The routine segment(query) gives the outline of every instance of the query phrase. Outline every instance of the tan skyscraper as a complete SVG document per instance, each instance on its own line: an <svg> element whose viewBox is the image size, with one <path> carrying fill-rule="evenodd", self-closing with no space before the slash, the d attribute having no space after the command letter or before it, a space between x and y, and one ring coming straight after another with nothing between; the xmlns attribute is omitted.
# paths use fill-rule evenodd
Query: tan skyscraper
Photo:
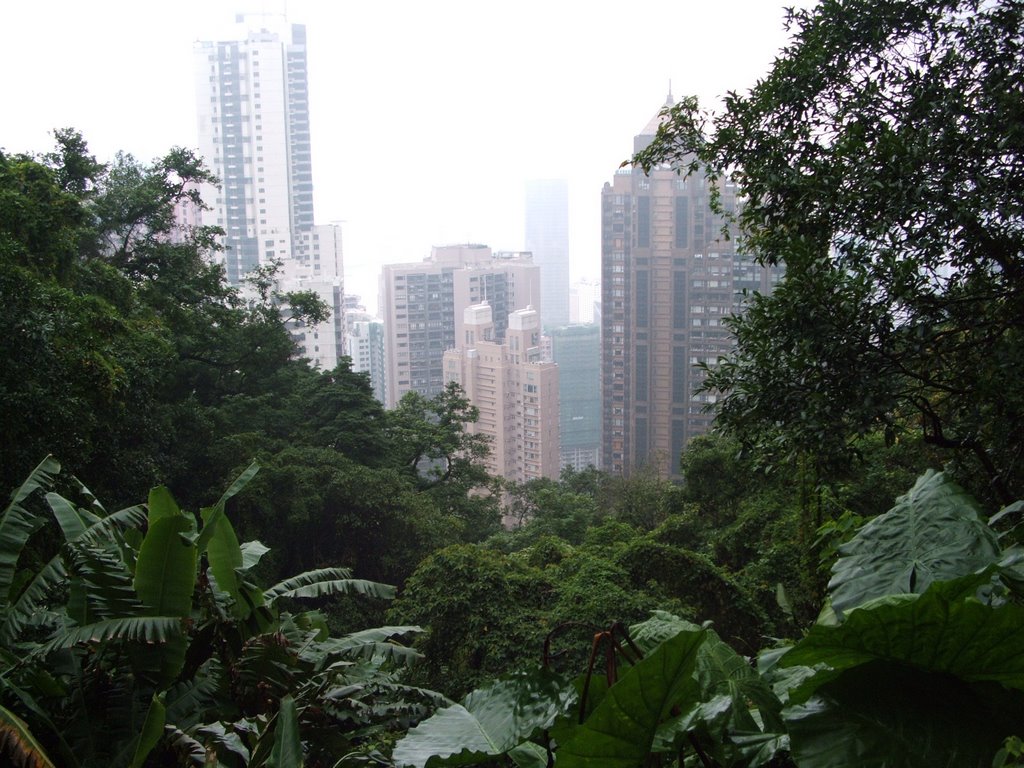
<svg viewBox="0 0 1024 768"><path fill-rule="evenodd" d="M626 475L634 468L652 462L665 477L679 473L679 456L691 438L707 431L713 417L703 411L715 395L696 393L704 377L698 363L713 362L731 350L734 340L722 320L741 307L743 290L769 292L781 274L781 269L761 269L750 256L737 252L735 237L725 240L721 233L723 221L710 212L708 182L700 175L686 177L666 165L646 174L639 169L621 169L602 191L602 459L605 470ZM657 114L634 140L634 152L643 149L652 141L662 118ZM723 179L719 187L722 204L728 212L736 209L735 186Z"/></svg>
<svg viewBox="0 0 1024 768"><path fill-rule="evenodd" d="M433 248L430 256L422 262L384 266L381 277L380 305L385 327L385 405L393 409L406 392L415 391L429 397L439 394L446 383L442 359L445 351L456 347L458 339L464 338L463 312L468 307L486 300L494 311L494 339L504 339L510 312L538 304L540 293L539 270L529 253L492 252L486 245L468 244Z"/></svg>
<svg viewBox="0 0 1024 768"><path fill-rule="evenodd" d="M486 466L491 473L518 482L544 477L557 478L560 470L558 366L541 360L541 320L538 312L532 308L511 312L507 318L507 330L503 341L497 340L492 308L486 301L469 307L463 312L462 335L456 348L444 353L445 380L458 383L479 411L479 420L467 428L471 433L488 435L491 441L491 453Z"/></svg>

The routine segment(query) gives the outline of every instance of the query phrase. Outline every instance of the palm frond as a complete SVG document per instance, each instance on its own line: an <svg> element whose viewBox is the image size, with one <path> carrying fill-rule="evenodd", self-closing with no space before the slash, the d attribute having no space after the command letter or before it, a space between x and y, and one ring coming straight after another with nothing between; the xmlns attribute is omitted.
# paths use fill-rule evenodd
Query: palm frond
<svg viewBox="0 0 1024 768"><path fill-rule="evenodd" d="M391 600L397 592L393 586L360 579L351 579L351 570L340 568L325 568L306 572L282 581L264 592L264 597L267 602L271 602L281 597L294 598L311 598L343 594L355 594Z"/></svg>

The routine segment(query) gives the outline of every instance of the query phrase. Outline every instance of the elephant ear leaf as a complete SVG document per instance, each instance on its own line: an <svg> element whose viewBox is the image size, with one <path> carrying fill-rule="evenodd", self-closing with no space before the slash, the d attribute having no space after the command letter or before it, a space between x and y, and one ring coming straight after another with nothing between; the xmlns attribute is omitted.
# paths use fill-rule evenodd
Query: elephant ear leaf
<svg viewBox="0 0 1024 768"><path fill-rule="evenodd" d="M940 472L930 471L920 477L911 491L899 498L891 510L866 524L851 541L841 547L829 586L832 608L841 615L871 600L889 595L923 593L933 582L953 579L970 574L999 560L1001 551L995 533L981 520L977 503L970 495Z"/></svg>
<svg viewBox="0 0 1024 768"><path fill-rule="evenodd" d="M396 745L392 757L398 766L476 765L486 759L507 755L518 764L531 762L537 752L525 743L537 732L550 726L558 715L573 703L576 697L574 687L546 669L510 675L467 695L461 703L443 708L408 732Z"/></svg>
<svg viewBox="0 0 1024 768"><path fill-rule="evenodd" d="M697 629L680 632L628 670L618 682L612 686L590 716L557 751L557 763L560 768L630 768L643 764L654 746L659 727L670 720L676 712L686 712L699 702L700 692L694 673L699 650L705 638L705 631Z"/></svg>

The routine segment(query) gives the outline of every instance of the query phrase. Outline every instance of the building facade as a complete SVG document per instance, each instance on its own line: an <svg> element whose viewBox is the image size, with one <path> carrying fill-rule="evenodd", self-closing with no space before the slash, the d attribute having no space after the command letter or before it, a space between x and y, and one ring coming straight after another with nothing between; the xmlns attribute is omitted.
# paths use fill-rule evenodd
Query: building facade
<svg viewBox="0 0 1024 768"><path fill-rule="evenodd" d="M365 373L369 375L374 397L381 403L385 403L384 362L384 330L381 321L362 319L348 323L348 330L346 336L346 354L351 358L352 371Z"/></svg>
<svg viewBox="0 0 1024 768"><path fill-rule="evenodd" d="M600 328L594 324L584 325L573 325L550 329L553 361L558 365L560 386L560 463L562 467L569 466L578 471L590 466L601 468L600 454L602 421Z"/></svg>
<svg viewBox="0 0 1024 768"><path fill-rule="evenodd" d="M487 301L467 307L463 313L463 334L456 348L445 352L443 358L446 381L457 382L480 413L478 421L467 426L468 433L487 435L490 443L490 454L485 464L489 472L513 481L522 482L542 477L557 478L560 471L559 440L559 373L557 364L540 360L541 325L539 313L531 307L511 312L507 317L505 337L499 340L491 306Z"/></svg>
<svg viewBox="0 0 1024 768"><path fill-rule="evenodd" d="M539 265L542 295L535 304L544 306L543 319L546 327L557 327L570 323L569 301L570 285L568 182L563 179L528 180L526 187L525 210L525 248L533 254L534 263Z"/></svg>
<svg viewBox="0 0 1024 768"><path fill-rule="evenodd" d="M633 468L652 463L664 477L679 474L679 456L691 439L708 431L712 418L705 408L714 402L714 394L698 393L704 375L698 364L712 363L731 350L735 341L722 320L741 309L742 291L770 292L782 270L760 268L750 256L737 252L735 238L722 238L722 219L712 214L708 202L711 191L704 177L682 175L667 165L645 174L639 169L620 169L602 191L602 369L601 378L603 411L602 456L604 470L627 475ZM656 115L634 140L634 152L650 144L662 118ZM736 186L723 178L718 189L725 211L736 210Z"/></svg>
<svg viewBox="0 0 1024 768"><path fill-rule="evenodd" d="M313 227L313 191L305 26L296 24L273 30L262 28L239 40L197 43L194 50L196 81L199 150L211 171L220 179L220 187L203 185L203 200L211 210L203 222L224 228L224 264L229 282L238 285L249 271L274 259L308 259Z"/></svg>
<svg viewBox="0 0 1024 768"><path fill-rule="evenodd" d="M444 351L456 348L466 334L464 312L467 307L486 301L492 307L495 340L504 339L510 313L536 304L540 295L540 274L529 253L492 252L486 245L468 244L433 248L430 256L422 262L387 265L382 270L379 302L385 327L385 405L394 408L406 392L414 391L430 398L440 393L446 382L443 363Z"/></svg>

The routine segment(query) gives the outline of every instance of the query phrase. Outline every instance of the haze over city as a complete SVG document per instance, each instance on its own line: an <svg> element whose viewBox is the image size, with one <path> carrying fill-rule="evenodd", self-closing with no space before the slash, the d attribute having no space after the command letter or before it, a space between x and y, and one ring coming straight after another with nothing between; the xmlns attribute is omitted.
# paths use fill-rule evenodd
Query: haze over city
<svg viewBox="0 0 1024 768"><path fill-rule="evenodd" d="M522 249L524 184L530 178L567 178L570 192L570 248L574 280L599 273L599 204L601 187L629 155L632 138L664 102L669 87L677 96L694 93L710 107L721 94L750 87L785 43L782 1L724 0L715 4L645 0L628 5L602 2L579 6L528 0L511 5L462 2L365 4L199 2L187 0L171 6L123 2L18 4L5 11L12 34L0 51L5 109L0 116L0 147L9 152L44 152L52 146L52 129L69 126L80 129L100 161L121 150L148 161L174 146L197 146L194 42L242 37L246 28L287 19L307 28L314 193L317 221L343 223L347 292L360 294L371 311L377 307L377 277L383 263L418 261L436 244L479 241L498 249Z"/></svg>

